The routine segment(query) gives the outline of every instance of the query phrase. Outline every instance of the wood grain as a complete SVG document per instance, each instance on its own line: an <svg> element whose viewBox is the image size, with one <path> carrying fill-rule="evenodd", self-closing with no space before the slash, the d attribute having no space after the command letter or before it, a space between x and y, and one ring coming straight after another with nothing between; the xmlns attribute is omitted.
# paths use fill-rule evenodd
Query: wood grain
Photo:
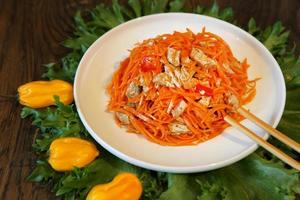
<svg viewBox="0 0 300 200"><path fill-rule="evenodd" d="M41 77L43 64L56 61L69 51L61 46L61 42L72 34L73 24L72 18L75 12L79 9L83 9L90 8L100 2L95 0L80 0L76 1L66 0L0 0L0 94L16 94L16 90L19 85L33 80L37 80ZM50 188L45 185L33 184L25 180L35 164L36 157L31 147L34 133L35 131L28 120L21 120L19 116L21 107L18 103L16 99L10 99L0 98L0 199L4 200L27 199L55 199L54 194L50 192ZM246 1L240 0L217 0L221 7L232 7L235 13L235 17L239 24L245 25L248 21L251 15L257 20L259 25L264 26L269 25L280 19L286 27L291 30L292 41L295 41L298 46L300 46L300 0L250 0ZM200 1L202 5L210 5L213 1ZM188 1L190 6L195 6L199 1Z"/></svg>

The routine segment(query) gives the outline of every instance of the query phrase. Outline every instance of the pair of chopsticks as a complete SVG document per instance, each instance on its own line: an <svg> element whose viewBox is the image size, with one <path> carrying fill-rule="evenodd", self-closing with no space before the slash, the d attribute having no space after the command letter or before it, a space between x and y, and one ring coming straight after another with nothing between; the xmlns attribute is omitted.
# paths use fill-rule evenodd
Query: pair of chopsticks
<svg viewBox="0 0 300 200"><path fill-rule="evenodd" d="M298 170L300 170L300 162L299 162L294 159L290 157L279 149L266 141L262 138L244 126L228 115L224 117L225 121L234 127L239 129L249 137L259 144L261 146L276 156L280 159L294 168ZM282 142L295 150L299 153L300 153L300 144L285 135L279 131L275 129L266 123L244 108L241 107L237 109L237 112L246 118L258 125L270 134Z"/></svg>

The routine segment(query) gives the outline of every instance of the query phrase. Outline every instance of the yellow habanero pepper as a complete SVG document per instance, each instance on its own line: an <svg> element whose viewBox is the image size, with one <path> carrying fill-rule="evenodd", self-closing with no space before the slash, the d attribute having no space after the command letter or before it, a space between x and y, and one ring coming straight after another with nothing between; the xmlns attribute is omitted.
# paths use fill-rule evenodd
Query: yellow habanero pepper
<svg viewBox="0 0 300 200"><path fill-rule="evenodd" d="M75 167L81 168L91 163L99 154L99 152L94 144L86 140L74 137L67 137L65 138L61 138L54 140L51 144L49 149L50 153L48 161L52 168L58 171L67 171L71 170Z"/></svg>
<svg viewBox="0 0 300 200"><path fill-rule="evenodd" d="M142 187L141 183L138 178L134 174L128 173L122 173L118 175L112 180L112 181L106 184L101 184L94 186L88 194L86 200L138 200L140 197L142 193Z"/></svg>
<svg viewBox="0 0 300 200"><path fill-rule="evenodd" d="M54 95L59 96L61 102L65 103L63 104L68 104L72 103L73 99L73 86L69 83L65 81L59 80L54 80L50 81L36 81L30 82L20 86L18 89L19 98L20 104L33 108L39 108L48 107L46 106L54 105L55 101L54 100Z"/></svg>

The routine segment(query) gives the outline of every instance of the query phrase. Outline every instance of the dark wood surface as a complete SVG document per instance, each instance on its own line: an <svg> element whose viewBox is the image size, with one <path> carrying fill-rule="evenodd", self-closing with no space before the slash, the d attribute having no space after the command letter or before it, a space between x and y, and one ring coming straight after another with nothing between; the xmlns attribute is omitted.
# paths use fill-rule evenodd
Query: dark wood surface
<svg viewBox="0 0 300 200"><path fill-rule="evenodd" d="M72 15L79 9L90 8L102 1L88 0L80 0L76 1L66 0L0 0L0 94L16 94L16 90L18 86L26 82L40 79L43 69L42 64L56 61L68 51L60 45L62 41L71 35L73 27ZM21 108L16 99L0 98L0 200L29 199L55 199L54 194L50 192L50 188L44 185L33 184L25 180L35 164L35 155L31 147L35 130L28 120L23 120L19 117ZM281 20L286 27L291 31L291 41L295 41L298 46L298 51L300 46L300 0L294 0L218 0L219 6L224 7L231 6L235 13L235 17L239 24L246 25L251 15L257 20L259 25L264 26L271 24L277 20ZM210 5L213 1L199 1L204 5ZM189 1L190 6L195 5L197 1Z"/></svg>

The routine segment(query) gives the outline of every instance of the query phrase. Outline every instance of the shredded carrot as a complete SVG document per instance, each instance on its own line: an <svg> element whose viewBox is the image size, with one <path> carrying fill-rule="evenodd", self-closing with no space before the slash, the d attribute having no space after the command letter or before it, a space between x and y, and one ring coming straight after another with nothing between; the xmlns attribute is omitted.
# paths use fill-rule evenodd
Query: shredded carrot
<svg viewBox="0 0 300 200"><path fill-rule="evenodd" d="M141 43L137 44L130 52L129 57L122 61L118 69L114 74L110 83L107 89L110 99L108 106L108 111L115 113L119 112L125 114L129 120L125 122L115 116L115 120L119 126L127 127L127 131L144 135L149 140L162 145L170 145L174 146L187 145L194 145L212 138L220 134L228 125L223 119L227 114L239 121L243 119L235 110L238 107L248 103L255 97L256 91L255 87L258 79L252 80L248 80L247 70L249 66L246 59L241 62L235 58L228 44L220 37L212 33L208 32L204 28L201 32L196 34L189 30L185 32L175 32L172 34L166 34L145 40ZM180 65L178 66L169 61L168 52L170 48L180 53L179 58ZM194 48L202 51L210 63L202 62L192 57L191 53ZM169 79L171 85L164 83L159 84L153 80L164 73ZM135 84L138 90L134 96L128 96L127 92L131 84ZM185 109L178 116L174 113L177 107L182 101L186 104ZM184 131L170 128L171 123L177 123L185 127ZM189 76L180 77L182 76L175 73L185 73ZM176 55L172 55L171 59L176 59ZM165 65L170 71L168 75ZM200 103L205 100L209 103ZM184 62L187 58L189 62ZM170 76L170 72L174 77Z"/></svg>

